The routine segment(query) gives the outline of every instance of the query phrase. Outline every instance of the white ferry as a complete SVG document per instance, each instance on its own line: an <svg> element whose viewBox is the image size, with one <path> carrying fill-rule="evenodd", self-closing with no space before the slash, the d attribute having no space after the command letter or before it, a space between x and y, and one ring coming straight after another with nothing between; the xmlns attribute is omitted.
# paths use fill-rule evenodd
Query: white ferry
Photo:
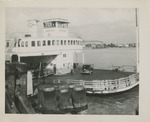
<svg viewBox="0 0 150 122"><path fill-rule="evenodd" d="M6 47L5 54L6 54L5 58L6 62L13 62L17 61L20 62L24 62L28 64L31 68L32 66L36 67L36 64L45 63L48 67L52 68L56 75L57 74L63 73L62 74L70 72L72 68L74 63L78 63L76 62L75 61L75 55L79 54L84 55L83 53L83 49L82 40L79 36L75 35L70 36L68 27L69 21L65 19L57 18L52 18L54 19L49 19L43 20L43 36L38 36L42 33L39 34L38 20L28 20L28 28L29 32L23 35L22 37L16 36L18 34L14 33L13 33L12 37L6 40Z"/></svg>

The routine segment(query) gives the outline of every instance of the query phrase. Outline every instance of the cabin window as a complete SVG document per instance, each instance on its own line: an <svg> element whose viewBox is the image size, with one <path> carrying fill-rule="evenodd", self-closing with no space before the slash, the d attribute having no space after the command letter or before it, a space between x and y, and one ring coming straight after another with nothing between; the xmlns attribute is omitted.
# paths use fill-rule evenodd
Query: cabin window
<svg viewBox="0 0 150 122"><path fill-rule="evenodd" d="M49 40L48 39L47 45L51 45L51 41Z"/></svg>
<svg viewBox="0 0 150 122"><path fill-rule="evenodd" d="M73 40L71 40L71 46L73 44Z"/></svg>
<svg viewBox="0 0 150 122"><path fill-rule="evenodd" d="M56 22L52 22L52 27L56 27Z"/></svg>
<svg viewBox="0 0 150 122"><path fill-rule="evenodd" d="M55 40L53 40L52 43L52 45L55 45Z"/></svg>
<svg viewBox="0 0 150 122"><path fill-rule="evenodd" d="M17 43L16 41L14 44L14 47L16 47Z"/></svg>
<svg viewBox="0 0 150 122"><path fill-rule="evenodd" d="M51 29L52 25L52 22L49 22L49 26Z"/></svg>
<svg viewBox="0 0 150 122"><path fill-rule="evenodd" d="M6 45L6 47L9 47L9 42L7 42Z"/></svg>
<svg viewBox="0 0 150 122"><path fill-rule="evenodd" d="M45 29L46 28L51 28L56 26L56 24L55 23L57 22L45 22L43 24Z"/></svg>
<svg viewBox="0 0 150 122"><path fill-rule="evenodd" d="M75 44L75 39L74 41L74 46Z"/></svg>
<svg viewBox="0 0 150 122"><path fill-rule="evenodd" d="M79 42L78 40L78 44L79 46Z"/></svg>
<svg viewBox="0 0 150 122"><path fill-rule="evenodd" d="M35 41L32 41L31 44L32 47L36 46L35 45Z"/></svg>
<svg viewBox="0 0 150 122"><path fill-rule="evenodd" d="M20 41L18 41L18 47L20 47Z"/></svg>
<svg viewBox="0 0 150 122"><path fill-rule="evenodd" d="M59 40L57 40L57 45L59 45Z"/></svg>
<svg viewBox="0 0 150 122"><path fill-rule="evenodd" d="M43 22L44 28L48 28L49 27L49 23L48 22L44 22L44 24Z"/></svg>
<svg viewBox="0 0 150 122"><path fill-rule="evenodd" d="M77 40L75 40L75 45L77 45Z"/></svg>
<svg viewBox="0 0 150 122"><path fill-rule="evenodd" d="M18 39L18 47L20 47L20 43L21 39Z"/></svg>
<svg viewBox="0 0 150 122"><path fill-rule="evenodd" d="M21 47L24 47L24 41L21 42Z"/></svg>
<svg viewBox="0 0 150 122"><path fill-rule="evenodd" d="M44 39L43 44L43 46L46 46L46 41Z"/></svg>
<svg viewBox="0 0 150 122"><path fill-rule="evenodd" d="M68 40L68 45L70 45L70 40Z"/></svg>
<svg viewBox="0 0 150 122"><path fill-rule="evenodd" d="M41 46L41 41L37 41L37 46Z"/></svg>
<svg viewBox="0 0 150 122"><path fill-rule="evenodd" d="M46 27L46 23L44 21L43 25L45 29Z"/></svg>
<svg viewBox="0 0 150 122"><path fill-rule="evenodd" d="M63 40L61 40L61 45L63 45Z"/></svg>
<svg viewBox="0 0 150 122"><path fill-rule="evenodd" d="M26 41L25 44L26 47L28 47L28 41Z"/></svg>
<svg viewBox="0 0 150 122"><path fill-rule="evenodd" d="M66 39L64 42L64 45L66 45Z"/></svg>
<svg viewBox="0 0 150 122"><path fill-rule="evenodd" d="M66 54L63 54L63 57L66 57Z"/></svg>
<svg viewBox="0 0 150 122"><path fill-rule="evenodd" d="M76 46L77 44L77 39L76 41Z"/></svg>

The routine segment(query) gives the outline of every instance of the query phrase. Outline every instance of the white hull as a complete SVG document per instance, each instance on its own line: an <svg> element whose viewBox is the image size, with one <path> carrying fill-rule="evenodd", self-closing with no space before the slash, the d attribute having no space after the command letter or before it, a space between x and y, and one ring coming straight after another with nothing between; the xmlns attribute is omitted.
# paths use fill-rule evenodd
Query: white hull
<svg viewBox="0 0 150 122"><path fill-rule="evenodd" d="M116 79L112 80L95 80L91 81L77 80L70 80L70 79L66 82L71 83L72 83L76 85L83 85L85 87L87 95L88 94L106 94L117 93L129 90L138 85L139 83L139 74L137 73L138 74L133 74L127 77L123 78Z"/></svg>
<svg viewBox="0 0 150 122"><path fill-rule="evenodd" d="M131 89L140 84L139 83L139 82L136 83L131 86L128 86L128 87L114 90L110 90L98 91L86 91L87 94L105 94L118 93L130 90Z"/></svg>

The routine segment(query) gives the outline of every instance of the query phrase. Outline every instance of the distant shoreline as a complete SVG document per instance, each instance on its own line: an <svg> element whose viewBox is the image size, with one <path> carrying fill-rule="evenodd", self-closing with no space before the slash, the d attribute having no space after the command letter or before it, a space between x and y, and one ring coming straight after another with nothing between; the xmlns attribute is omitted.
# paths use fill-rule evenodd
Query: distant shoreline
<svg viewBox="0 0 150 122"><path fill-rule="evenodd" d="M122 49L120 48L126 49L124 48L128 49L135 48L137 47L109 47L97 48L87 47L82 48L86 50L87 49L94 49L92 50L99 49L105 49L110 48L108 49L112 48L110 49L114 48L117 49L115 48Z"/></svg>

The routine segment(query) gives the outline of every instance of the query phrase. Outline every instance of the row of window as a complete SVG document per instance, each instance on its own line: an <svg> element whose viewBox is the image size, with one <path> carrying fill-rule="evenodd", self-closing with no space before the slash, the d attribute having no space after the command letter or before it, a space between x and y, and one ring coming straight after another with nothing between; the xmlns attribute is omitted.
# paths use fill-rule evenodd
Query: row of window
<svg viewBox="0 0 150 122"><path fill-rule="evenodd" d="M45 28L51 28L56 27L56 22L45 22L43 23L44 27ZM57 22L57 27L60 28L68 28L68 24L64 22Z"/></svg>
<svg viewBox="0 0 150 122"><path fill-rule="evenodd" d="M44 40L42 41L31 41L31 46L34 47L37 45L38 46L44 46L49 45L47 46L54 45L81 45L81 41L77 40L66 40L68 41L64 40L46 40L48 41ZM18 47L28 47L28 43L30 43L28 41L24 41L18 40L19 41L15 43L14 46L15 48L18 44ZM6 44L6 47L9 47L10 46L8 41Z"/></svg>

